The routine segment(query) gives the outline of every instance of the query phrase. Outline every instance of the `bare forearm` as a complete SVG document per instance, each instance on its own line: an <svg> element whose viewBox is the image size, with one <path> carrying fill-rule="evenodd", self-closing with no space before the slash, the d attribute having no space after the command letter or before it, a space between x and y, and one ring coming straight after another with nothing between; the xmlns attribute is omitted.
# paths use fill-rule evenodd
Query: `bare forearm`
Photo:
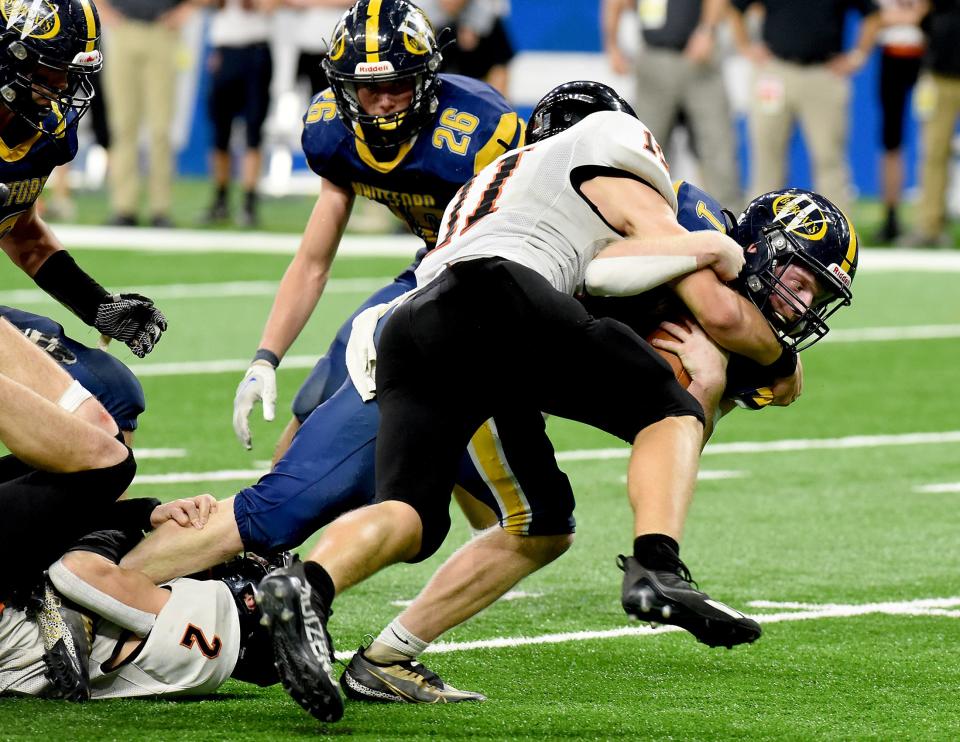
<svg viewBox="0 0 960 742"><path fill-rule="evenodd" d="M308 321L325 287L328 277L327 270L303 266L295 259L288 268L282 280L261 337L259 347L269 350L281 358L285 355Z"/></svg>
<svg viewBox="0 0 960 742"><path fill-rule="evenodd" d="M32 278L43 264L53 253L63 249L63 245L45 222L33 213L28 213L21 218L7 237L0 243L12 262Z"/></svg>
<svg viewBox="0 0 960 742"><path fill-rule="evenodd" d="M709 336L721 347L730 352L741 354L763 365L771 364L782 354L782 346L767 321L755 306L744 297L720 282L712 271L703 270L674 282L674 290Z"/></svg>

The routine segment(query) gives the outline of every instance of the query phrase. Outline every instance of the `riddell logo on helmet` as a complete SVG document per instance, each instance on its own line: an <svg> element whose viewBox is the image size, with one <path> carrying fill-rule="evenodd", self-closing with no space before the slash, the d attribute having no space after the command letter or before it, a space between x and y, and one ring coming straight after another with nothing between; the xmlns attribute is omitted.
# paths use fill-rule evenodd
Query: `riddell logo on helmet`
<svg viewBox="0 0 960 742"><path fill-rule="evenodd" d="M839 265L832 263L827 268L828 272L835 276L845 287L849 288L852 282L852 281L848 273L842 269Z"/></svg>
<svg viewBox="0 0 960 742"><path fill-rule="evenodd" d="M374 75L389 74L394 72L394 67L390 61L383 61L381 62L372 63L362 62L357 64L355 70L355 75Z"/></svg>

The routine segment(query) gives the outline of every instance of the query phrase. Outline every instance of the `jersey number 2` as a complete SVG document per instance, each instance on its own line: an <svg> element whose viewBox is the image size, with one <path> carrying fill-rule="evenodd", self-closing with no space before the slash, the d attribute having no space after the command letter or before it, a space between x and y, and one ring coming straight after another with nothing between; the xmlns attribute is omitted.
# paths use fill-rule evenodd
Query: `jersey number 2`
<svg viewBox="0 0 960 742"><path fill-rule="evenodd" d="M208 659L213 659L219 656L222 648L222 642L219 636L214 635L212 644L206 637L202 630L198 627L192 624L188 624L180 643L183 646L190 649L194 646L198 648L202 655Z"/></svg>
<svg viewBox="0 0 960 742"><path fill-rule="evenodd" d="M446 246L457 233L461 234L478 222L482 218L496 210L496 203L500 196L505 182L517 167L518 163L524 152L520 151L501 159L494 177L483 192L479 203L472 213L466 217L462 229L458 229L461 210L468 194L474 184L475 176L466 182L458 194L450 215L448 227L443 239L436 247L440 248Z"/></svg>

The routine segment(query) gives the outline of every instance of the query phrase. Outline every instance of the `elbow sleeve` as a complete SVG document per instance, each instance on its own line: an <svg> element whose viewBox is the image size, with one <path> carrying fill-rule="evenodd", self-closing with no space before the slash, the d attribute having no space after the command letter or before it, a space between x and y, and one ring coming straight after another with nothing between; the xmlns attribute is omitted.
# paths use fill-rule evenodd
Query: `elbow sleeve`
<svg viewBox="0 0 960 742"><path fill-rule="evenodd" d="M693 256L622 256L617 257L594 259L587 267L585 274L585 288L587 293L595 296L618 297L640 294L678 277L697 270L697 258Z"/></svg>

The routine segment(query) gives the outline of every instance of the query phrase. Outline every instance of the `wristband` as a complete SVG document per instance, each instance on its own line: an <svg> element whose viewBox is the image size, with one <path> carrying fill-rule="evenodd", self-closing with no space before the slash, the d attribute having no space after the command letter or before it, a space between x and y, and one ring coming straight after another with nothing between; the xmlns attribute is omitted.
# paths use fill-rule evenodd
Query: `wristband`
<svg viewBox="0 0 960 742"><path fill-rule="evenodd" d="M781 378L791 376L795 371L797 367L798 357L794 349L784 346L781 354L775 361L763 368L769 372L773 378Z"/></svg>
<svg viewBox="0 0 960 742"><path fill-rule="evenodd" d="M96 320L98 308L101 304L111 301L109 293L98 283L80 268L69 253L65 250L58 250L48 257L34 275L34 283L72 311L87 324L92 326Z"/></svg>
<svg viewBox="0 0 960 742"><path fill-rule="evenodd" d="M267 361L275 370L279 366L280 358L273 352L264 348L260 348L255 353L253 360L255 362L259 360Z"/></svg>

